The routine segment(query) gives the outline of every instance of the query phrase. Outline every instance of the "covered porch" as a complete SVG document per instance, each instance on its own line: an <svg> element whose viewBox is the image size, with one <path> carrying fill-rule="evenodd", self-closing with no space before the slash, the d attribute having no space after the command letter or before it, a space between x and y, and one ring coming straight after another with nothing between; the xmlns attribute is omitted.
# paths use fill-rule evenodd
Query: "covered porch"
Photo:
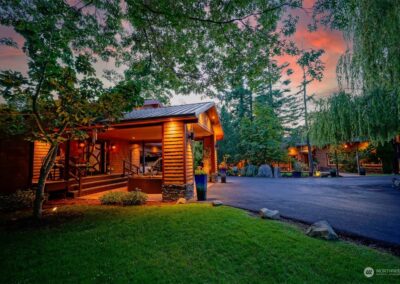
<svg viewBox="0 0 400 284"><path fill-rule="evenodd" d="M161 194L164 201L175 200L181 197L192 198L194 187L194 172L193 141L203 141L203 168L210 176L217 175L217 168L216 141L222 138L222 131L214 104L209 103L198 104L180 106L135 110L126 115L125 119L108 127L97 127L88 131L89 139L82 141L68 141L60 146L56 164L50 173L47 189L49 191L65 188L69 194L76 197L124 186L131 190L138 188L149 194ZM46 153L46 145L41 143L35 143L34 162L41 161ZM33 178L38 177L40 165L37 165Z"/></svg>

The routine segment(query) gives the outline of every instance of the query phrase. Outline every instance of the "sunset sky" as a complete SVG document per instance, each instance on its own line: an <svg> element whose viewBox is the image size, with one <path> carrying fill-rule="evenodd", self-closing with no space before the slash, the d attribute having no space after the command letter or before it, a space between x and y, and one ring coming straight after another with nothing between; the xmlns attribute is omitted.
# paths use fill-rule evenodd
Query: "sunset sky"
<svg viewBox="0 0 400 284"><path fill-rule="evenodd" d="M337 90L337 85L335 69L339 57L344 51L346 46L341 33L337 31L333 31L320 27L317 32L311 33L307 31L307 25L311 20L311 8L314 0L304 0L304 10L289 11L300 17L296 32L293 38L300 48L305 48L324 49L325 53L322 58L326 68L322 82L315 82L310 85L309 89L309 93L315 93L317 97L328 96ZM0 46L0 70L11 69L23 72L26 72L27 66L27 61L25 55L18 49L2 46ZM301 74L295 63L297 58L289 56L285 56L279 59L280 62L289 62L291 67L295 72L291 77L292 82L291 87L293 92L297 91L297 87L301 79ZM172 104L179 104L204 101L200 95L176 95L171 101ZM23 42L23 38L14 32L12 28L0 26L0 37L13 37L21 47ZM101 69L98 73L101 74Z"/></svg>

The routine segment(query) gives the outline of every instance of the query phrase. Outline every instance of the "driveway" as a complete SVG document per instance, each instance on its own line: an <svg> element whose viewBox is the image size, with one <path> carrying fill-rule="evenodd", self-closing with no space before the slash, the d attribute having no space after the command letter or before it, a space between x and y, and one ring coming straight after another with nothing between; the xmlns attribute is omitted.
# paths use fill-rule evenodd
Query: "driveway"
<svg viewBox="0 0 400 284"><path fill-rule="evenodd" d="M356 235L391 244L400 245L400 191L391 188L391 176L373 177L317 178L301 178L297 179L287 178L265 178L227 177L228 183L224 184L218 183L209 188L208 198L222 200L225 204L250 210L258 210L263 207L279 210L282 216L309 223L321 220L327 220L335 229L344 233Z"/></svg>

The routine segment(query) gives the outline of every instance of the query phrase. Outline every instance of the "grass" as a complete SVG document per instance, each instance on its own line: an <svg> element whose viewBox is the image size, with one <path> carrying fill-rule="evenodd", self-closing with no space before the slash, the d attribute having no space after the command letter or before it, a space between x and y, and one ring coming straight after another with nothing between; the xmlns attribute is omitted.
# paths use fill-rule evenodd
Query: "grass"
<svg viewBox="0 0 400 284"><path fill-rule="evenodd" d="M288 224L251 217L247 212L229 207L212 207L207 204L189 204L173 206L118 207L106 206L71 206L61 208L57 214L83 214L82 217L69 220L57 226L23 229L0 229L0 250L2 255L0 259L0 283L30 282L107 283L152 283L156 282L181 283L306 283L361 283L367 280L363 274L364 268L368 266L375 268L400 268L400 259L395 256L345 242L328 242L307 237L297 229ZM398 276L375 276L368 281L383 283L398 281Z"/></svg>

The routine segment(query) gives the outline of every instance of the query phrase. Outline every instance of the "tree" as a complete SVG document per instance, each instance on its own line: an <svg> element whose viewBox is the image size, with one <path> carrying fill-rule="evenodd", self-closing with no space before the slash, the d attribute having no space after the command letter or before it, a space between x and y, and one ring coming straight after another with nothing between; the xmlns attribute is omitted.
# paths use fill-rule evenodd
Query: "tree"
<svg viewBox="0 0 400 284"><path fill-rule="evenodd" d="M340 58L337 68L337 73L339 85L342 90L349 89L353 95L361 95L374 98L378 97L382 98L379 93L388 96L391 101L396 96L396 102L389 107L399 109L400 99L400 68L400 54L398 50L398 43L400 39L400 2L388 0L377 1L361 0L319 0L314 3L313 15L314 21L313 30L320 24L345 32L344 37L348 43L348 48ZM370 134L381 142L387 141L387 125L398 125L398 117L394 114L385 116L381 115L376 117L374 124L382 126L382 131L378 127L377 134ZM398 160L400 156L399 149L392 135L391 141L395 155L394 162L395 173L399 171L399 165ZM395 136L399 132L397 128Z"/></svg>
<svg viewBox="0 0 400 284"><path fill-rule="evenodd" d="M284 161L286 153L282 146L283 128L273 110L270 106L258 104L255 104L254 119L244 118L241 123L240 134L241 136L239 148L243 156L251 163L258 164L269 163L279 161Z"/></svg>
<svg viewBox="0 0 400 284"><path fill-rule="evenodd" d="M400 2L389 0L374 1L366 0L318 0L314 3L313 12L314 24L312 28L315 29L319 23L331 28L343 31L345 38L349 43L348 48L341 58L338 65L337 72L341 86L348 85L352 91L360 93L372 91L377 88L381 88L385 91L393 91L399 94L400 71L398 67L400 64L400 54L398 51L398 43L400 39Z"/></svg>
<svg viewBox="0 0 400 284"><path fill-rule="evenodd" d="M324 65L320 58L324 51L323 49L318 50L302 51L298 60L297 59L297 64L301 67L303 75L303 79L300 88L300 93L303 93L304 113L304 118L306 134L306 141L308 149L309 175L313 177L313 165L312 150L309 135L309 127L308 114L307 103L309 99L307 96L307 85L314 81L314 80L321 81L323 76Z"/></svg>
<svg viewBox="0 0 400 284"><path fill-rule="evenodd" d="M300 104L301 103L296 95L291 93L289 86L291 82L288 77L294 73L292 69L288 68L288 64L279 65L275 60L271 60L270 64L268 68L268 72L265 76L266 78L266 82L260 85L256 91L257 95L255 99L257 103L268 105L272 108L280 120L285 130L285 134L289 133L298 126L299 120L302 114L302 108ZM284 72L287 77L283 78Z"/></svg>
<svg viewBox="0 0 400 284"><path fill-rule="evenodd" d="M310 135L311 139L315 145L322 146L331 144L336 145L354 141L368 140L377 145L382 146L392 140L399 132L399 119L400 110L397 101L397 96L390 92L384 92L378 89L359 96L355 96L342 92L335 94L328 98L318 102L316 111L312 115L311 120ZM396 160L393 166L396 172ZM392 150L391 153L396 153Z"/></svg>
<svg viewBox="0 0 400 284"><path fill-rule="evenodd" d="M240 64L249 82L258 75L266 61L268 50L283 44L274 34L277 22L286 7L297 7L301 4L297 0L267 2L263 1L239 1L233 6L226 2L164 1L122 1L117 0L81 1L76 2L40 0L36 1L0 1L0 24L11 27L25 39L22 49L12 38L1 38L0 43L21 49L28 57L28 74L23 74L10 70L2 70L0 77L1 92L7 103L5 110L10 115L15 115L15 119L1 120L7 123L17 120L25 122L27 138L44 141L51 146L41 168L34 209L34 216L41 217L44 188L47 176L53 165L59 143L69 139L85 136L84 128L102 119L116 120L126 110L141 103L140 95L169 97L173 91L182 93L199 92L210 94L223 88L226 78L231 78ZM110 88L104 88L102 83L96 76L94 67L97 60L109 62L112 58L116 67L124 65L124 77L115 69L107 70L107 78L118 80ZM249 25L250 19L257 19L257 26Z"/></svg>

